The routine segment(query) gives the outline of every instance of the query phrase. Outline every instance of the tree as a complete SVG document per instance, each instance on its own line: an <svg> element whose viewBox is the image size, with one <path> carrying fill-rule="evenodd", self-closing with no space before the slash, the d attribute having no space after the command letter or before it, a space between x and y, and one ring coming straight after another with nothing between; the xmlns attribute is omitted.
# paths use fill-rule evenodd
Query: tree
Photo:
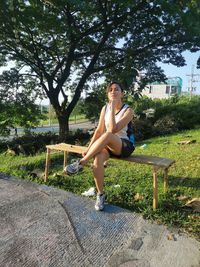
<svg viewBox="0 0 200 267"><path fill-rule="evenodd" d="M18 73L18 71L14 68L9 71L4 71L0 77L0 88L1 86L0 95L0 134L5 135L9 134L10 128L15 128L18 126L28 129L38 124L39 121L42 117L41 113L38 106L34 103L36 97L33 92L33 87L35 88L36 84L31 78L30 76L28 80Z"/></svg>
<svg viewBox="0 0 200 267"><path fill-rule="evenodd" d="M65 139L69 129L68 125L69 117L81 95L84 88L94 77L105 77L110 80L116 77L129 86L134 78L136 68L145 71L145 75L142 86L149 81L166 79L163 72L156 64L157 61L168 62L182 67L185 63L181 53L188 49L193 52L200 50L199 23L199 5L197 0L189 1L182 0L176 1L122 0L84 0L0 0L0 48L1 54L0 61L2 65L11 60L17 63L19 68L23 65L28 66L27 73L34 74L36 82L40 84L40 88L45 92L55 110L59 122L61 139ZM69 90L73 95L69 102Z"/></svg>
<svg viewBox="0 0 200 267"><path fill-rule="evenodd" d="M93 91L88 93L86 98L83 101L82 109L82 113L85 114L88 119L94 122L98 120L100 112L102 108L105 103L106 99L105 87L104 84L100 84L102 85L96 85L93 89Z"/></svg>

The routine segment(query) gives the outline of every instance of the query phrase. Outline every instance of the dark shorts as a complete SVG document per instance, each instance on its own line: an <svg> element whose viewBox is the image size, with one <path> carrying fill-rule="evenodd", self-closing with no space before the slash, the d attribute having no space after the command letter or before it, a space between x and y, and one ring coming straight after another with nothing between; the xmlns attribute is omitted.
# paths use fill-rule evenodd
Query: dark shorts
<svg viewBox="0 0 200 267"><path fill-rule="evenodd" d="M133 144L133 143L126 139L121 139L122 141L122 148L121 153L120 155L116 155L110 151L108 148L108 151L111 157L112 156L122 158L129 157L135 149L134 145Z"/></svg>

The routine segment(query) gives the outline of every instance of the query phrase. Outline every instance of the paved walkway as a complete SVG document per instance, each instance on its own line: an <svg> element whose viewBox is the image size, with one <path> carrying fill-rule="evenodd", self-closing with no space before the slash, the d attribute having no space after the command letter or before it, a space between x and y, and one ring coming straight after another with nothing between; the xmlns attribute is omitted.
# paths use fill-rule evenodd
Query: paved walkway
<svg viewBox="0 0 200 267"><path fill-rule="evenodd" d="M94 201L85 197L81 197L65 191L48 187L17 179L0 174L0 267L63 267L100 266L110 267L114 266L127 267L196 267L200 266L200 243L186 236L171 232L163 226L150 223L142 219L140 215L112 205L106 205L104 212L96 212L94 209Z"/></svg>

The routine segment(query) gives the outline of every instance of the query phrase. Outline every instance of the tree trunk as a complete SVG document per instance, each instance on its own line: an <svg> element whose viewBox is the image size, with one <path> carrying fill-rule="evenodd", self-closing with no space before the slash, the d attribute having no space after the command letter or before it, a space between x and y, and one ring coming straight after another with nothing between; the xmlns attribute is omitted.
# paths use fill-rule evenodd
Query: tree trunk
<svg viewBox="0 0 200 267"><path fill-rule="evenodd" d="M63 115L59 116L57 116L59 124L59 141L64 142L68 141L67 140L67 139L69 132L69 116Z"/></svg>

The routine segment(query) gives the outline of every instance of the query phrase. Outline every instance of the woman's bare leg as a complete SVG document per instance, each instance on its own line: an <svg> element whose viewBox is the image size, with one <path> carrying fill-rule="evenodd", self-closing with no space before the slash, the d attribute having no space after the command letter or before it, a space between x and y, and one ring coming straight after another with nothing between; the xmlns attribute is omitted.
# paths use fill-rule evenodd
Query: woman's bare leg
<svg viewBox="0 0 200 267"><path fill-rule="evenodd" d="M109 159L109 154L107 150L105 149L102 150L102 151L97 154L96 154L93 165L93 170L94 178L96 186L98 193L103 193L104 179L104 162Z"/></svg>
<svg viewBox="0 0 200 267"><path fill-rule="evenodd" d="M88 160L89 160L93 157L98 153L102 151L104 148L108 147L114 154L119 155L120 155L122 147L122 142L120 138L114 134L113 134L110 132L106 132L99 138L94 142L87 153L80 161L81 164L84 165L86 164Z"/></svg>

